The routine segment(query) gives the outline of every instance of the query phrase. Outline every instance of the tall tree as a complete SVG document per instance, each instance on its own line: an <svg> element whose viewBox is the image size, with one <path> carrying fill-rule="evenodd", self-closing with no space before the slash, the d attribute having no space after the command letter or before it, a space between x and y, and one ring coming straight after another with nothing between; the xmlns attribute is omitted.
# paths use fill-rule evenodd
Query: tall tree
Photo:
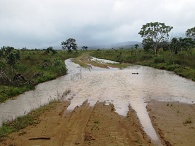
<svg viewBox="0 0 195 146"><path fill-rule="evenodd" d="M140 34L143 39L152 40L153 44L154 53L157 54L158 45L162 42L165 41L167 41L169 37L169 33L173 28L172 26L168 26L164 24L166 23L156 22L152 22L148 23L145 23L147 24L143 25L139 33L137 34Z"/></svg>
<svg viewBox="0 0 195 146"><path fill-rule="evenodd" d="M67 51L70 52L74 50L75 51L77 51L77 47L76 40L72 38L70 38L65 41L61 42L62 48L62 49L66 50L65 49L69 50Z"/></svg>

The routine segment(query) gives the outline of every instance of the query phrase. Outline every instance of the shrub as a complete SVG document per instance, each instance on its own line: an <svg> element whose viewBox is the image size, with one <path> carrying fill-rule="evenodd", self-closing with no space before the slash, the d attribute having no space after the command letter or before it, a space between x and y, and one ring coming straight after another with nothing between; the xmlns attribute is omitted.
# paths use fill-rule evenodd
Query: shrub
<svg viewBox="0 0 195 146"><path fill-rule="evenodd" d="M141 56L140 59L140 60L144 61L145 60L149 60L153 58L153 56L149 54L145 54Z"/></svg>
<svg viewBox="0 0 195 146"><path fill-rule="evenodd" d="M164 58L160 57L156 57L154 60L154 63L165 63L165 62Z"/></svg>

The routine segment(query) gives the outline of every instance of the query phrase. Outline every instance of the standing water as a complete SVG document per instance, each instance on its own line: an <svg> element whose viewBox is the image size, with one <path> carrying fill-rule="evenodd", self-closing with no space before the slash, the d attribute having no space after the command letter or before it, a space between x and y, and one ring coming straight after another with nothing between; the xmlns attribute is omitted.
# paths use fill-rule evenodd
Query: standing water
<svg viewBox="0 0 195 146"><path fill-rule="evenodd" d="M26 114L32 110L37 108L47 103L52 100L62 98L62 97L66 100L71 99L71 103L67 110L73 110L77 106L81 105L84 101L88 100L88 101L92 107L97 101L104 102L107 104L112 103L115 108L117 113L121 115L126 116L129 109L129 105L135 110L140 121L143 127L145 132L150 136L153 141L158 141L159 139L153 127L150 119L146 109L146 102L151 100L166 101L177 101L187 103L195 103L195 82L185 79L167 71L159 70L148 67L138 66L131 66L127 68L122 70L110 68L111 69L104 69L96 67L92 67L90 70L81 68L80 66L72 62L71 59L65 61L69 73L67 76L63 76L55 80L43 83L36 86L35 90L27 92L19 96L18 96L16 100L10 100L5 103L0 104L0 125L7 120L11 120L19 116ZM63 97L63 94L67 91L72 91L67 96Z"/></svg>

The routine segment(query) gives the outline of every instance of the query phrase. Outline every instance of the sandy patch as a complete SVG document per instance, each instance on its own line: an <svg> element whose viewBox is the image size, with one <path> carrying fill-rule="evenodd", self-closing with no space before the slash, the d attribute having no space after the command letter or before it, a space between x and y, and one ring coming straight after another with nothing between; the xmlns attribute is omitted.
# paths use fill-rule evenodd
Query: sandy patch
<svg viewBox="0 0 195 146"><path fill-rule="evenodd" d="M161 138L165 141L166 145L183 146L194 146L195 144L195 104L185 104L174 102L150 102L147 107L150 116L153 124L156 130L159 134Z"/></svg>

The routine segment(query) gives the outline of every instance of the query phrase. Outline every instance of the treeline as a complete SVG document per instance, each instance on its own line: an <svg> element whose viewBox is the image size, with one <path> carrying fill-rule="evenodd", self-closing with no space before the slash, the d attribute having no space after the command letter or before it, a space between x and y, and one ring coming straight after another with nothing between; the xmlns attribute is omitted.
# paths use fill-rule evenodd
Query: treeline
<svg viewBox="0 0 195 146"><path fill-rule="evenodd" d="M127 63L145 65L161 69L172 71L181 76L191 79L195 81L195 27L187 29L185 33L185 37L171 38L169 37L169 33L173 28L172 26L168 26L164 23L158 22L150 22L143 25L141 29L138 33L143 38L142 45L141 49L136 43L134 49L124 49L122 48L118 50L113 49L109 50L99 50L99 49L92 53L92 56L99 58L103 58L115 61L122 63Z"/></svg>
<svg viewBox="0 0 195 146"><path fill-rule="evenodd" d="M179 75L195 81L195 59L194 61L195 55L195 48L188 49L186 50L180 51L176 54L172 55L172 53L168 50L158 49L158 53L159 54L155 55L150 51L146 51L142 49L122 49L124 48L119 49L101 50L99 49L91 53L91 55L98 58L107 59L115 61L122 63L126 63L142 65L149 66L156 68L161 69L172 71Z"/></svg>
<svg viewBox="0 0 195 146"><path fill-rule="evenodd" d="M185 35L185 37L178 37L170 38L169 35L170 31L174 28L172 26L168 26L164 24L166 23L156 22L152 22L144 24L138 34L140 34L143 39L142 41L143 49L146 51L154 50L154 54L157 54L159 49L168 50L169 50L173 53L171 54L176 54L180 51L187 50L195 47L195 27L190 28L186 30Z"/></svg>
<svg viewBox="0 0 195 146"><path fill-rule="evenodd" d="M39 83L50 80L62 75L66 74L67 71L64 62L64 60L70 58L78 56L79 54L78 52L74 52L68 53L65 51L57 51L51 47L47 47L49 48L43 50L33 49L30 50L25 48L21 49L16 49L13 47L7 46L3 46L0 50L0 102L2 102L12 97L30 89L32 89Z"/></svg>

